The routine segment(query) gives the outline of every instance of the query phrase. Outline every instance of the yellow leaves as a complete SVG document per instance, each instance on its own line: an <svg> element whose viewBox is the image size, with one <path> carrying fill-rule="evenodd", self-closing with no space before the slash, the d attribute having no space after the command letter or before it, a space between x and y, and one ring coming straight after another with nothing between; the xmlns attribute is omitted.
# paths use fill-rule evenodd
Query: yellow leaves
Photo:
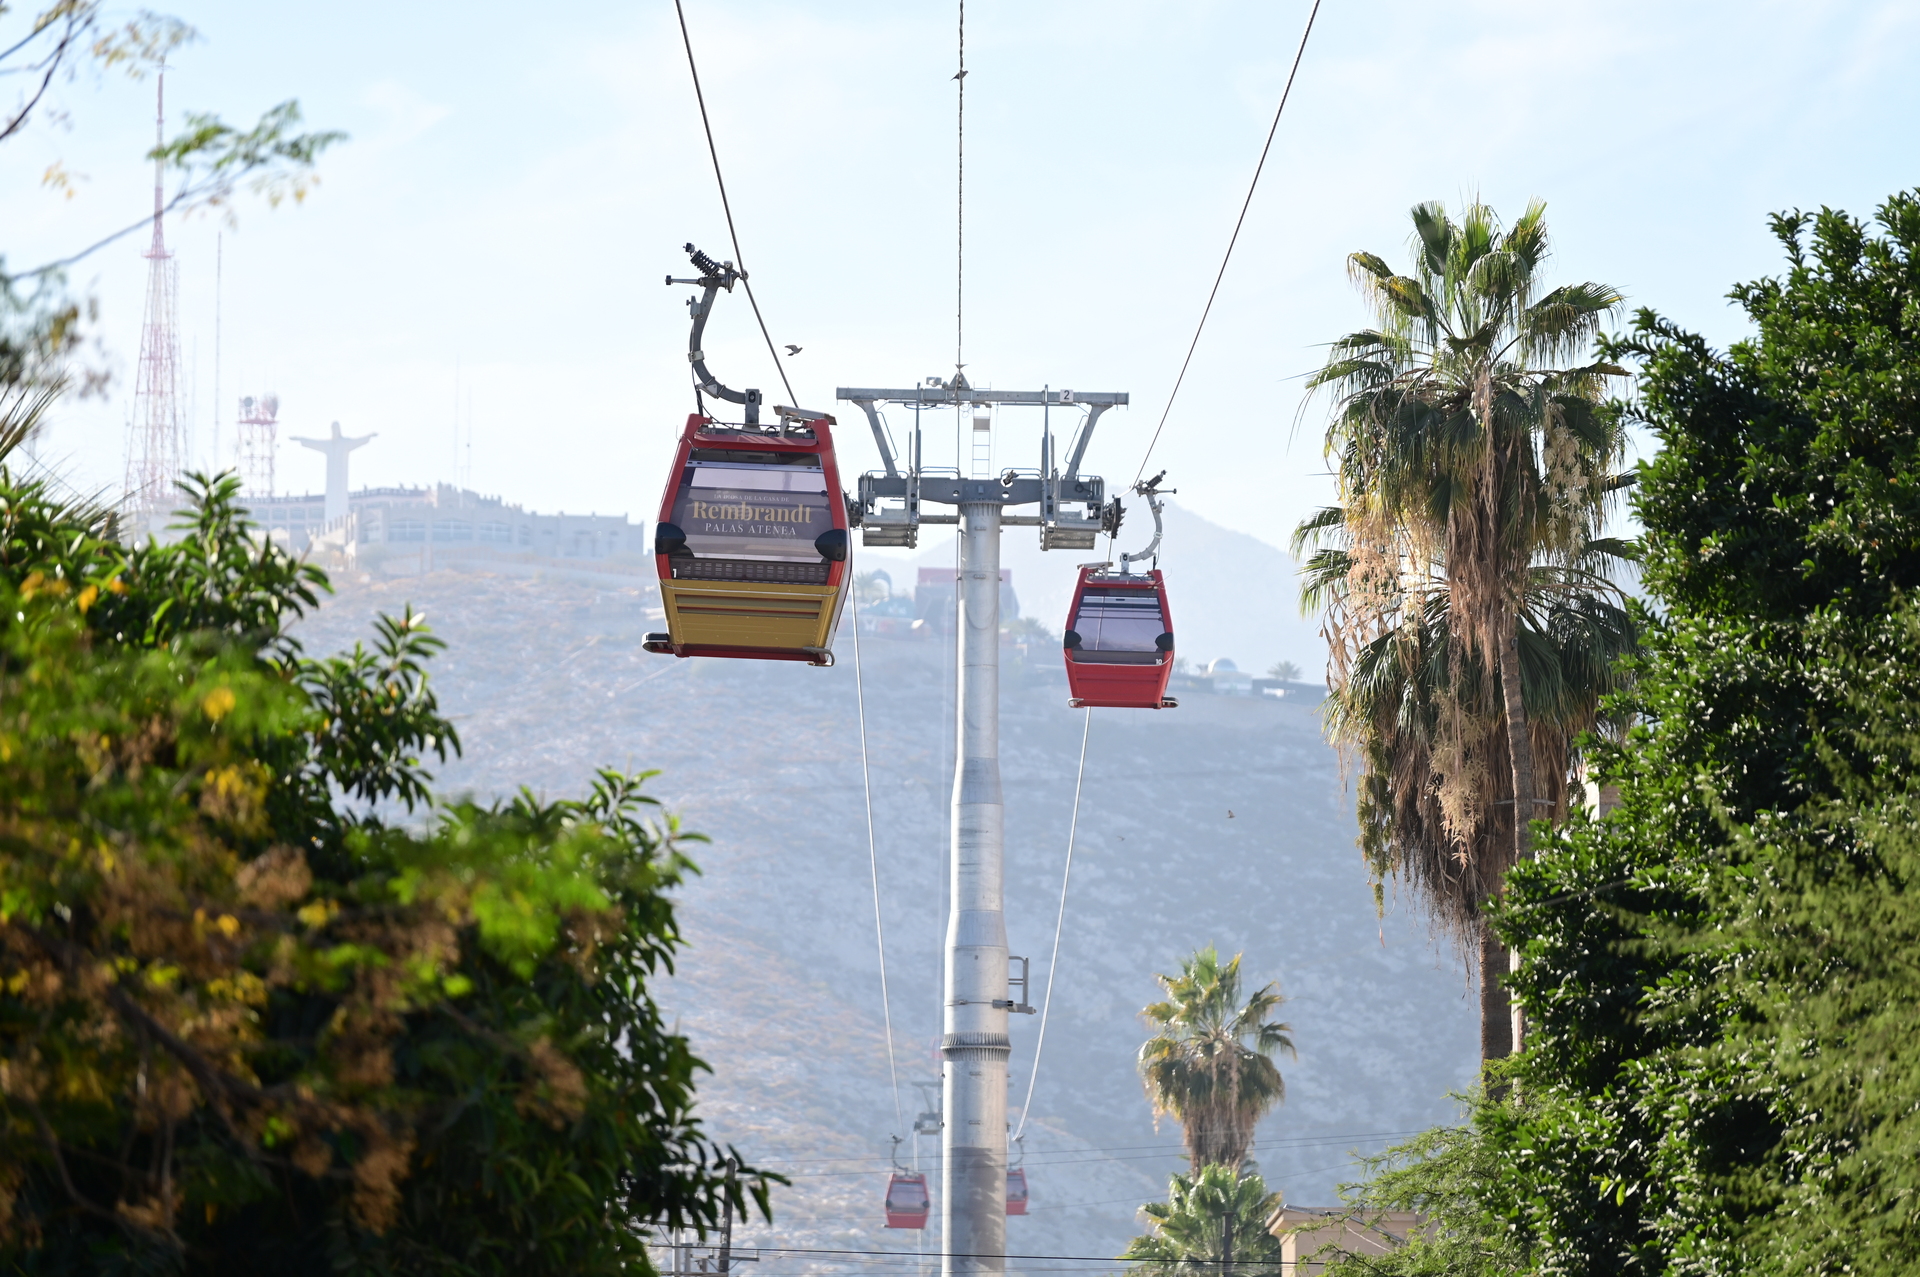
<svg viewBox="0 0 1920 1277"><path fill-rule="evenodd" d="M208 999L224 1001L250 1006L264 1006L268 996L267 983L254 973L239 969L229 978L218 978L208 981L203 989Z"/></svg>
<svg viewBox="0 0 1920 1277"><path fill-rule="evenodd" d="M223 685L214 688L206 694L201 703L202 710L211 721L218 723L236 707L238 697L230 687Z"/></svg>
<svg viewBox="0 0 1920 1277"><path fill-rule="evenodd" d="M8 994L36 1006L45 1007L59 999L66 987L66 981L58 970L43 960L35 960L17 969L5 978L4 987Z"/></svg>
<svg viewBox="0 0 1920 1277"><path fill-rule="evenodd" d="M340 906L334 900L319 900L306 905L296 912L296 916L301 923L311 929L319 929L325 927L340 910Z"/></svg>
<svg viewBox="0 0 1920 1277"><path fill-rule="evenodd" d="M99 587L89 584L81 590L76 600L76 605L81 614L85 615L99 596Z"/></svg>
<svg viewBox="0 0 1920 1277"><path fill-rule="evenodd" d="M271 773L258 761L249 760L210 771L203 782L199 804L201 811L214 820L223 822L243 833L257 832L265 826L264 800Z"/></svg>
<svg viewBox="0 0 1920 1277"><path fill-rule="evenodd" d="M56 598L65 596L70 590L70 583L59 577L50 578L44 573L37 570L28 574L20 588L20 597L22 601L30 601L43 592Z"/></svg>
<svg viewBox="0 0 1920 1277"><path fill-rule="evenodd" d="M196 934L203 935L210 930L218 932L227 939L232 939L240 932L241 925L237 917L223 913L210 920L205 909L196 909L194 916L194 927Z"/></svg>

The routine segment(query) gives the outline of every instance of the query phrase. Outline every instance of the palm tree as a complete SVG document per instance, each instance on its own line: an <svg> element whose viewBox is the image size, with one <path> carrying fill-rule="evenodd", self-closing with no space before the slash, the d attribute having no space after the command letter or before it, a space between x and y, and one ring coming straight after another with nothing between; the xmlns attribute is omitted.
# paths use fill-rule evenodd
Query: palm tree
<svg viewBox="0 0 1920 1277"><path fill-rule="evenodd" d="M1340 339L1310 385L1337 395L1325 446L1337 465L1341 504L1302 524L1296 544L1335 543L1303 599L1327 607L1335 692L1329 724L1336 739L1363 759L1362 840L1377 868L1406 874L1457 939L1476 943L1482 974L1484 1054L1505 1054L1506 1018L1495 984L1505 956L1478 916L1512 862L1530 855L1530 820L1563 809L1572 738L1588 726L1607 678L1580 674L1581 660L1606 660L1626 629L1607 570L1625 548L1598 538L1625 445L1621 417L1606 402L1608 378L1626 375L1612 364L1575 362L1622 299L1616 289L1592 282L1539 291L1538 277L1549 253L1543 205L1536 200L1508 230L1485 204L1470 204L1456 223L1437 202L1413 208L1412 273L1400 276L1373 253L1353 253L1349 272L1373 305L1378 326ZM1587 634L1561 653L1577 669L1539 660L1555 624ZM1529 725L1535 711L1549 716L1541 731Z"/></svg>
<svg viewBox="0 0 1920 1277"><path fill-rule="evenodd" d="M1278 1273L1280 1241L1267 1231L1266 1222L1281 1205L1281 1194L1268 1192L1262 1177L1222 1165L1207 1165L1171 1178L1168 1202L1147 1204L1140 1209L1153 1231L1133 1239L1119 1258L1136 1261L1134 1272L1159 1277L1185 1277L1189 1274L1232 1277L1236 1265L1247 1265L1264 1277Z"/></svg>
<svg viewBox="0 0 1920 1277"><path fill-rule="evenodd" d="M1488 694L1485 674L1472 651L1455 660L1447 582L1441 577L1410 586L1370 640L1342 653L1341 671L1324 709L1331 734L1359 755L1358 806L1362 850L1371 871L1377 904L1384 905L1384 883L1389 877L1408 882L1439 926L1490 972L1501 971L1506 959L1483 924L1482 906L1500 887L1512 844L1512 810L1500 706ZM1638 633L1608 572L1635 557L1632 545L1597 539L1578 563L1535 565L1522 603L1517 628L1530 741L1540 780L1539 796L1556 821L1567 815L1582 734L1597 730L1616 736L1625 724L1602 715L1601 700L1624 684L1619 660L1636 650ZM1295 550L1311 549L1303 595L1336 616L1346 606L1353 556L1336 507L1303 526ZM1510 1009L1498 980L1482 981L1482 1047L1485 1058L1497 1058L1512 1049ZM1448 798L1474 800L1471 789L1442 783L1470 766L1480 768L1490 799L1449 811ZM1441 731L1449 716L1463 720L1476 732L1469 742Z"/></svg>
<svg viewBox="0 0 1920 1277"><path fill-rule="evenodd" d="M1271 1056L1277 1049L1295 1057L1289 1024L1269 1023L1267 1018L1286 1001L1273 982L1240 1001L1240 954L1223 964L1211 945L1184 960L1178 976L1156 975L1167 999L1144 1007L1142 1015L1157 1032L1139 1050L1139 1067L1156 1115L1167 1114L1181 1122L1191 1168L1218 1165L1237 1170L1246 1156L1258 1120L1284 1099L1284 1081Z"/></svg>

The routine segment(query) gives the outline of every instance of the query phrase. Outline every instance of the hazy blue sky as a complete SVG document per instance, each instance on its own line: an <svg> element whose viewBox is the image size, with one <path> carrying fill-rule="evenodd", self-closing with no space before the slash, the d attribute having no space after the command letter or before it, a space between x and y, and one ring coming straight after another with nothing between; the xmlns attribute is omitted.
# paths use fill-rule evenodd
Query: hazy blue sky
<svg viewBox="0 0 1920 1277"><path fill-rule="evenodd" d="M651 513L667 446L687 410L684 291L661 286L688 238L719 254L725 237L669 0L560 5L180 2L204 38L177 58L169 105L242 119L298 96L312 125L349 130L311 202L275 211L244 202L225 242L222 444L230 450L236 397L277 390L286 433L380 432L354 460L356 483L422 483L453 477L456 360L472 424L471 484L536 508ZM1203 515L1277 543L1325 493L1317 406L1300 418L1300 375L1364 316L1344 277L1344 254L1363 247L1402 259L1410 204L1478 192L1505 211L1548 199L1560 278L1598 278L1723 342L1741 331L1723 296L1732 282L1778 269L1766 215L1825 203L1865 213L1890 191L1915 184L1920 5L1909 3L1377 2L1327 0L1226 287L1155 461ZM1129 390L1135 407L1108 415L1091 466L1117 482L1130 478L1167 395L1277 98L1306 3L974 0L968 9L968 372L977 384ZM746 255L776 339L805 347L789 367L803 404L830 410L836 384L908 384L953 364L953 4L686 0ZM15 266L60 252L138 214L150 198L151 86L84 75L57 90L66 116L0 148L0 247ZM215 218L172 227L181 263L182 336L203 462L213 423ZM118 487L130 383L107 402L64 408L42 448L85 485ZM87 261L72 277L102 303L99 334L124 375L136 354L145 265L137 235ZM743 302L725 301L706 342L716 371L732 384L777 385ZM295 489L321 483L321 457L286 445L279 470ZM1006 421L1000 460L1031 466L1037 422ZM55 158L87 177L71 202L37 185ZM842 464L851 472L875 463L870 443L849 419Z"/></svg>

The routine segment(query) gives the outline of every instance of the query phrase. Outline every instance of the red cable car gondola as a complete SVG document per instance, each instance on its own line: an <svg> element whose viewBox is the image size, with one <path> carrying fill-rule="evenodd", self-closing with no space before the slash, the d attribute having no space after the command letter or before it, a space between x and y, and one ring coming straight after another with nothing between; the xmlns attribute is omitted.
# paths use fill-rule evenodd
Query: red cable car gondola
<svg viewBox="0 0 1920 1277"><path fill-rule="evenodd" d="M705 295L691 306L694 318L689 356L696 380L697 411L685 423L656 524L655 549L668 632L646 635L644 649L662 654L804 661L818 665L832 664L831 642L850 581L848 504L842 493L832 442L830 416L779 406L779 425L760 425L758 390L732 391L709 375L699 343L715 293L740 277L730 263L717 263L687 245L701 278L667 282L698 284ZM705 414L702 394L744 405L743 422L724 424Z"/></svg>
<svg viewBox="0 0 1920 1277"><path fill-rule="evenodd" d="M1018 1167L1008 1169L1005 1205L1005 1213L1009 1216L1023 1216L1027 1213L1028 1197L1028 1188L1024 1170Z"/></svg>
<svg viewBox="0 0 1920 1277"><path fill-rule="evenodd" d="M1111 572L1105 564L1082 566L1062 639L1072 707L1173 708L1178 703L1165 695L1174 660L1174 641L1163 574L1156 568L1143 574L1128 571L1133 560L1156 558L1161 536L1161 507L1158 476L1134 489L1148 499L1157 526L1153 541L1141 554L1122 554L1120 572Z"/></svg>
<svg viewBox="0 0 1920 1277"><path fill-rule="evenodd" d="M930 1212L930 1201L926 1176L920 1173L897 1169L891 1174L885 1199L886 1228L919 1229L926 1227Z"/></svg>

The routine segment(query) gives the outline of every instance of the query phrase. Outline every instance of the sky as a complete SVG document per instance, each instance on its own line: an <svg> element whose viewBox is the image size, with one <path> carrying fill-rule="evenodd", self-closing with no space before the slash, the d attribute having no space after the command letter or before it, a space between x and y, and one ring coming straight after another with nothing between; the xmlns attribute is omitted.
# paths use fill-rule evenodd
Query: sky
<svg viewBox="0 0 1920 1277"><path fill-rule="evenodd" d="M671 4L310 3L177 0L200 34L168 75L169 131L189 109L248 124L270 105L297 97L310 127L346 130L307 202L270 209L256 198L168 225L179 263L181 353L198 464L231 464L236 399L271 391L281 398L280 489L317 490L324 460L283 436L378 432L352 460L355 486L457 481L536 510L653 513L671 443L691 406L685 352L682 242L732 257ZM1325 0L1214 313L1151 460L1192 511L1277 545L1331 490L1320 448L1327 405L1301 397L1326 342L1365 323L1344 259L1358 248L1404 262L1410 205L1479 195L1511 217L1533 196L1547 200L1556 280L1598 279L1721 344L1744 332L1728 287L1781 268L1769 214L1829 204L1866 216L1890 192L1919 184L1920 6L1913 3ZM1132 480L1163 411L1264 139L1311 0L975 0L966 10L965 363L974 385L1128 391L1133 404L1103 419L1087 465L1117 488ZM843 473L878 464L856 408L833 401L838 385L907 386L955 365L955 6L899 0L685 0L743 253L774 340L803 347L787 368L802 406L840 412ZM0 251L15 269L60 256L150 208L154 85L86 71L55 86L55 110L0 148ZM118 493L147 269L137 233L76 266L69 283L100 305L94 335L118 380L105 398L62 405L37 453L84 490ZM785 398L742 296L723 297L704 343L716 376ZM1036 465L1038 418L1009 411L996 423L996 465ZM39 182L56 160L78 176L71 199ZM951 434L932 432L927 460L950 459Z"/></svg>

